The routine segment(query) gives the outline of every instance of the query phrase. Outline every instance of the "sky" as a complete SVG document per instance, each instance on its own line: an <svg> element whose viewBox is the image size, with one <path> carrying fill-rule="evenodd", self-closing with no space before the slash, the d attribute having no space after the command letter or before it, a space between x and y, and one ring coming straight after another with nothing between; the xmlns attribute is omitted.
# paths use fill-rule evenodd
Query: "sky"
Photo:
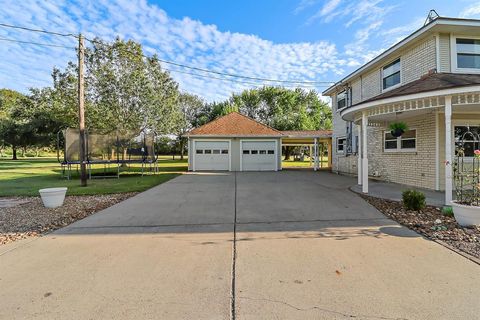
<svg viewBox="0 0 480 320"><path fill-rule="evenodd" d="M309 82L301 87L322 92L330 82L337 81L395 43L422 26L430 9L435 9L440 16L480 18L480 1L476 0L395 0L236 0L121 0L117 1L95 0L76 1L72 0L41 1L27 0L1 0L0 23L74 34L81 32L90 38L98 37L109 41L117 37L134 40L142 44L147 55L157 54L159 58L181 64L209 70L255 78ZM26 92L32 87L51 86L51 72L54 67L64 69L68 61L76 61L75 38L50 35L0 27L0 87ZM282 83L234 78L211 74L216 79L201 77L209 74L173 65L164 64L183 91L198 95L208 101L219 101L245 89ZM50 47L5 41L9 39L58 45L63 47ZM289 87L295 85L288 82L282 82Z"/></svg>

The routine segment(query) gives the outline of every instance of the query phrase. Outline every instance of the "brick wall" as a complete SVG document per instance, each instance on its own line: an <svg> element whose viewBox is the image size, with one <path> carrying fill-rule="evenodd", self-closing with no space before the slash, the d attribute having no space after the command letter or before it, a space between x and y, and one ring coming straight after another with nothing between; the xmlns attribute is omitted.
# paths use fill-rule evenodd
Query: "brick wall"
<svg viewBox="0 0 480 320"><path fill-rule="evenodd" d="M429 70L436 68L436 44L435 37L432 37L418 45L410 49L405 50L401 55L401 72L402 84L406 84L413 81L419 79L423 75L427 74Z"/></svg>

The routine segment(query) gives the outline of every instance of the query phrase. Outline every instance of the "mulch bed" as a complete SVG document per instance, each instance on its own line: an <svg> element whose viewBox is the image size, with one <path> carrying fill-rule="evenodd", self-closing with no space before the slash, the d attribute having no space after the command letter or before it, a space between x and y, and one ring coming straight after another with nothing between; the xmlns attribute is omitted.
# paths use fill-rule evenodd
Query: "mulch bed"
<svg viewBox="0 0 480 320"><path fill-rule="evenodd" d="M429 206L420 211L413 211L405 209L401 202L382 199L361 195L366 201L375 207L381 212L390 218L432 240L439 240L456 249L464 252L477 258L480 258L480 226L466 228L458 225L454 218L443 215L440 208Z"/></svg>
<svg viewBox="0 0 480 320"><path fill-rule="evenodd" d="M123 193L121 194L82 196L67 196L62 207L50 209L44 207L39 197L27 197L8 199L8 201L16 205L10 206L0 207L0 245L6 244L17 240L40 236L44 234L63 227L124 200L136 194L137 193Z"/></svg>

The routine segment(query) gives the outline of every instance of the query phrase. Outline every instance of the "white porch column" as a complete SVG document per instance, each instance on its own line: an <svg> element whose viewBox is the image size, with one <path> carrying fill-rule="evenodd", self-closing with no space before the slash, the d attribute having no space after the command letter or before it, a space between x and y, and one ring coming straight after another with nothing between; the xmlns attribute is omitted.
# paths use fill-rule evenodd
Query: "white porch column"
<svg viewBox="0 0 480 320"><path fill-rule="evenodd" d="M452 110L452 97L448 95L445 99L445 204L449 205L452 200L453 181L452 180L452 126L451 122Z"/></svg>
<svg viewBox="0 0 480 320"><path fill-rule="evenodd" d="M316 138L314 138L314 171L317 171L318 169L318 158L319 154L318 145L318 139Z"/></svg>
<svg viewBox="0 0 480 320"><path fill-rule="evenodd" d="M362 185L362 148L362 134L361 125L359 125L357 126L358 132L358 139L357 144L358 142L357 149L357 171L358 185Z"/></svg>
<svg viewBox="0 0 480 320"><path fill-rule="evenodd" d="M367 132L368 120L367 115L365 111L363 111L362 116L362 141L361 146L362 144L362 192L364 193L368 193L368 155L367 144L368 146L367 139Z"/></svg>

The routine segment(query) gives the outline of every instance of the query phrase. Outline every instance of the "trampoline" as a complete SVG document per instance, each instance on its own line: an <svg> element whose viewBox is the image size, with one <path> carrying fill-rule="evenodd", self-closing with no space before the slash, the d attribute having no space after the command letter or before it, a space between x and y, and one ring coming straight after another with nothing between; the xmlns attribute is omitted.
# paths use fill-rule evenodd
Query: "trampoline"
<svg viewBox="0 0 480 320"><path fill-rule="evenodd" d="M141 164L141 174L150 173L154 174L158 172L157 156L155 150L156 135L154 131L149 132L145 130L138 133L130 132L122 133L116 132L107 134L92 132L86 132L86 163L89 179L96 178L120 177L121 168L128 168L130 164ZM79 129L68 128L57 133L57 159L61 166L62 170L62 176L68 179L72 178L72 171L76 170L78 173L80 162L79 137ZM98 165L103 166L103 172L93 169L94 164L98 169ZM115 167L114 174L111 174L111 167ZM63 148L63 160L60 154Z"/></svg>

